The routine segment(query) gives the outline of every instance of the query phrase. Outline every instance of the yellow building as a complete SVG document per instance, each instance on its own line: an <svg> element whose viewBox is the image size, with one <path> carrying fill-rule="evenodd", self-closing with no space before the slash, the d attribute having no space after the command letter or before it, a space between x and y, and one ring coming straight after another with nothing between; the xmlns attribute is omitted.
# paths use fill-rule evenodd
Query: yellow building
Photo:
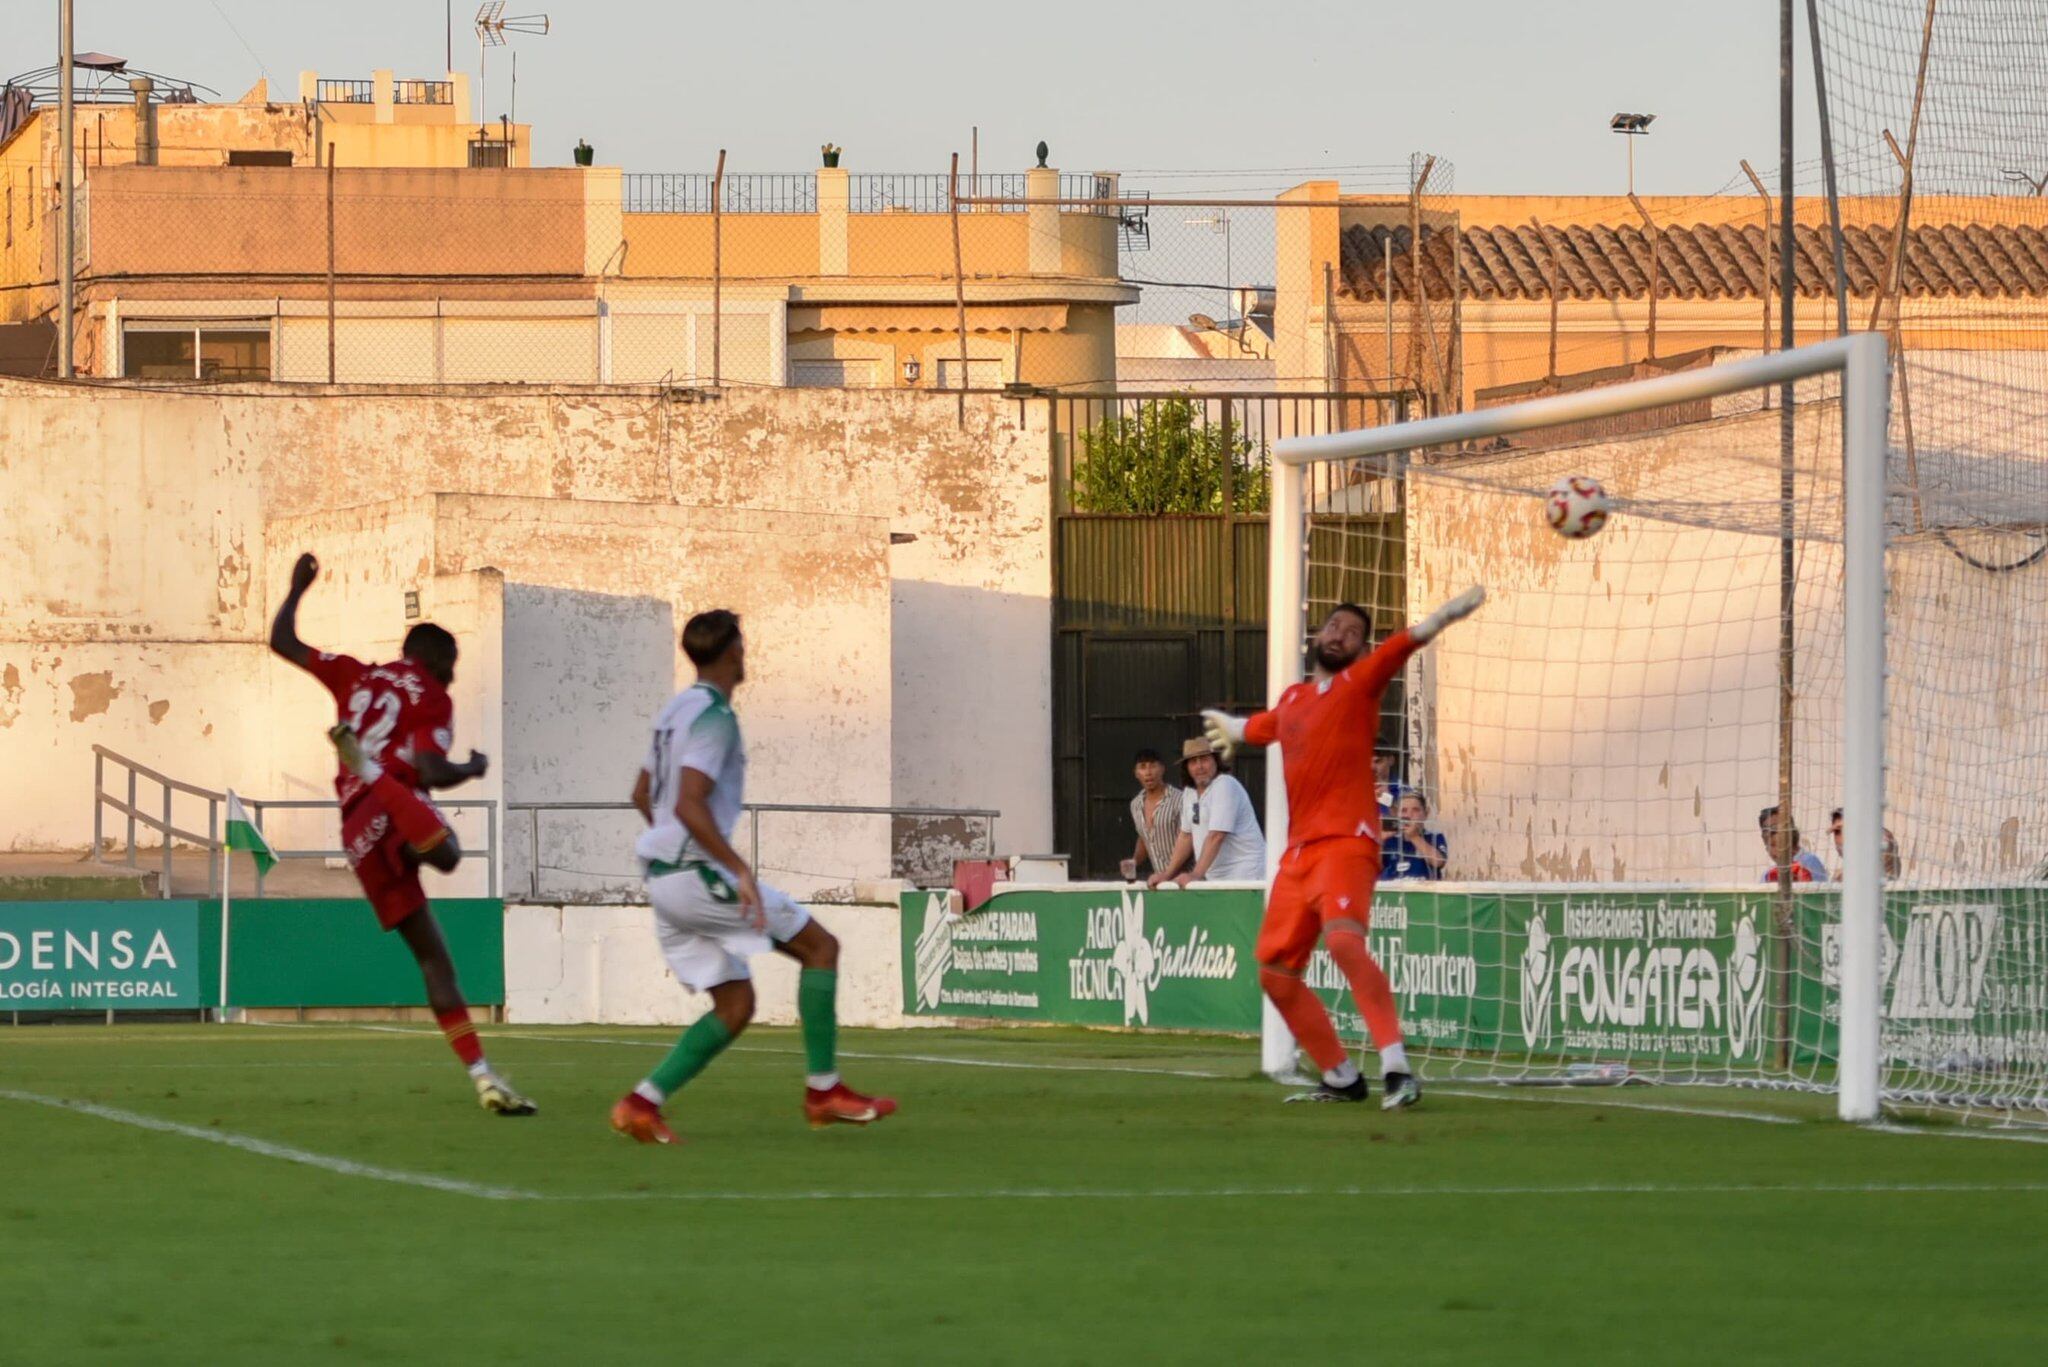
<svg viewBox="0 0 2048 1367"><path fill-rule="evenodd" d="M1138 296L1117 278L1118 220L1112 209L1056 202L951 208L946 176L813 173L726 176L713 214L711 175L627 175L614 168L532 169L528 128L464 122L467 80L403 81L383 71L364 81L302 75L297 102L274 103L261 83L237 102L208 105L145 88L114 104L103 82L80 107L77 367L81 375L143 379L263 379L381 383L536 382L995 388L1014 383L1097 390L1115 383L1115 309ZM60 202L54 109L35 102L0 141L0 176L9 214L0 260L0 323L53 318ZM1116 176L1069 177L1044 168L981 179L988 196L1046 201L1114 197Z"/></svg>
<svg viewBox="0 0 2048 1367"><path fill-rule="evenodd" d="M1559 375L1628 368L1716 348L1751 351L1778 345L1777 238L1759 197L1629 197L1446 196L1419 213L1405 199L1339 195L1336 182L1312 182L1289 194L1315 207L1281 209L1275 349L1278 372L1345 389L1372 389L1392 382L1468 408L1489 391L1536 384ZM1908 352L2048 351L2048 220L2037 199L1916 196L1896 288L1901 335ZM1889 267L1898 203L1892 196L1842 201L1849 327L1868 328ZM1795 201L1794 322L1800 344L1833 336L1837 323L1826 200L1809 196Z"/></svg>
<svg viewBox="0 0 2048 1367"><path fill-rule="evenodd" d="M244 219L258 218L280 182L246 179L292 168L335 166L379 168L525 167L530 164L530 127L503 122L479 124L468 119L468 77L460 72L429 80L400 80L385 69L366 79L327 79L312 71L300 73L297 98L277 99L263 80L234 101L202 102L193 84L133 71L119 58L82 53L75 74L76 166L82 191L78 247L80 280L90 280L92 233L90 210L94 184L148 167L147 173L233 170L219 185L245 194ZM46 322L54 315L63 164L53 68L0 90L0 324ZM165 195L163 183L130 179L125 204L145 239L162 226L175 241L194 237L178 220L186 194ZM81 328L80 373L106 373L110 352ZM247 370L246 345L234 344L242 362L227 369ZM172 211L159 222L151 205Z"/></svg>

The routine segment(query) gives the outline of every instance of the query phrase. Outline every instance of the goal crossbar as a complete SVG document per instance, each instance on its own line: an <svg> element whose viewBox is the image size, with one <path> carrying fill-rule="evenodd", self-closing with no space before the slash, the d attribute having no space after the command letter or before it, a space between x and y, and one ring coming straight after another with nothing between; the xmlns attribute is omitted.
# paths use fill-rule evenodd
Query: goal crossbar
<svg viewBox="0 0 2048 1367"><path fill-rule="evenodd" d="M1861 333L1782 352L1641 381L1355 431L1284 438L1273 447L1269 584L1268 691L1272 698L1304 677L1304 644L1308 636L1306 466L1450 446L1717 397L1834 374L1841 375L1844 599L1843 794L1844 831L1837 1111L1845 1121L1870 1121L1878 1117L1881 1085L1880 1055L1885 671L1886 438L1890 384L1887 339L1880 333ZM1288 846L1284 762L1268 762L1269 874ZM1293 1069L1294 1043L1268 1004L1262 1062L1270 1074Z"/></svg>

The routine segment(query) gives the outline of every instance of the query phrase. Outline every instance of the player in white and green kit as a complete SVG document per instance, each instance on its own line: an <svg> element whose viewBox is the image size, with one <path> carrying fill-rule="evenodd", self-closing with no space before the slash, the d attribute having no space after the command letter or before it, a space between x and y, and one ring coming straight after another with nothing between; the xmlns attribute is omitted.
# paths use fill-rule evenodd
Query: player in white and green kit
<svg viewBox="0 0 2048 1367"><path fill-rule="evenodd" d="M804 1110L811 1125L868 1124L897 1110L894 1099L866 1096L846 1087L836 1070L836 993L839 944L800 904L775 888L762 886L729 842L743 807L746 755L731 697L745 676L745 649L737 615L721 609L698 614L685 625L681 645L697 670L698 682L666 703L654 724L652 742L631 798L650 826L636 842L664 955L679 983L710 995L713 1007L687 1030L667 1057L612 1109L613 1128L643 1143L674 1143L660 1108L743 1031L756 1009L747 957L773 949L800 963L798 1001L807 1065Z"/></svg>

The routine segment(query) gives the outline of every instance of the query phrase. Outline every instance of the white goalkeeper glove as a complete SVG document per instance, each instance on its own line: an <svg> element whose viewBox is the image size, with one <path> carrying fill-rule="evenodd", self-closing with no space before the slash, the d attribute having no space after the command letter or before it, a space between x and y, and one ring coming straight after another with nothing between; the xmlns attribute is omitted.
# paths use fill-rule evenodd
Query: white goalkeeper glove
<svg viewBox="0 0 2048 1367"><path fill-rule="evenodd" d="M1202 711L1205 733L1220 754L1228 761L1237 747L1246 742L1246 720L1218 710L1211 709Z"/></svg>
<svg viewBox="0 0 2048 1367"><path fill-rule="evenodd" d="M1486 594L1483 586L1475 585L1456 597L1441 605L1433 612L1410 628L1410 634L1419 643L1427 643L1449 625L1471 614L1485 601Z"/></svg>

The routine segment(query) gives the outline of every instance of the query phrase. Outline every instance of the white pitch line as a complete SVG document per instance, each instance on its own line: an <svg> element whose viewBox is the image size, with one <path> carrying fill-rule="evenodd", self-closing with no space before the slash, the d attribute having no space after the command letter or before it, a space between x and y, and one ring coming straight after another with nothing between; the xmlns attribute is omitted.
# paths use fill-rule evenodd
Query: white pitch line
<svg viewBox="0 0 2048 1367"><path fill-rule="evenodd" d="M1774 1113L1688 1106L1672 1103L1640 1102L1615 1098L1550 1094L1524 1094L1494 1089L1465 1089L1425 1085L1425 1094L1440 1094L1472 1099L1558 1105L1573 1105L1658 1112L1700 1117L1728 1119L1779 1125L1800 1125L1807 1122L1799 1118Z"/></svg>
<svg viewBox="0 0 2048 1367"><path fill-rule="evenodd" d="M539 1193L378 1166L332 1156L214 1128L193 1126L111 1106L0 1088L0 1099L87 1115L139 1129L180 1136L339 1174L490 1200L543 1200Z"/></svg>
<svg viewBox="0 0 2048 1367"><path fill-rule="evenodd" d="M1915 1126L1889 1122L1878 1122L1861 1127L1878 1133L1924 1137L1960 1138L2041 1144L2048 1144L2048 1133L2026 1133L1998 1130L1935 1126Z"/></svg>
<svg viewBox="0 0 2048 1367"><path fill-rule="evenodd" d="M878 1053L838 1050L838 1057L867 1061L904 1061L989 1069L1127 1074L1218 1080L1231 1080L1242 1075L1209 1071L1102 1065L984 1060L926 1054ZM663 1041L580 1035L572 1036L492 1030L487 1038L671 1050L672 1044ZM731 1052L800 1056L803 1050L734 1044ZM389 1025L362 1025L361 1029L382 1032L426 1036L431 1032Z"/></svg>
<svg viewBox="0 0 2048 1367"><path fill-rule="evenodd" d="M1865 1195L1924 1194L2007 1194L2048 1192L2048 1182L2031 1183L1695 1184L1632 1183L1439 1187L1295 1186L1257 1187L1118 1189L996 1188L977 1190L892 1191L822 1190L783 1192L637 1192L554 1195L543 1198L554 1203L669 1201L697 1203L799 1203L845 1201L1101 1200L1112 1201L1149 1200L1311 1198L1468 1198L1675 1195L1745 1195L1822 1194Z"/></svg>
<svg viewBox="0 0 2048 1367"><path fill-rule="evenodd" d="M367 1164L217 1129L196 1127L109 1106L0 1088L0 1099L87 1115L139 1129L189 1138L343 1175L424 1188L477 1199L569 1203L664 1201L699 1203L806 1203L840 1201L916 1201L1046 1200L1097 1201L1308 1198L1477 1198L1569 1196L1844 1194L1848 1195L2048 1193L2048 1183L1864 1183L1860 1184L1740 1183L1714 1184L1623 1183L1433 1187L1304 1186L1123 1189L994 1188L980 1190L737 1192L644 1192L556 1194L475 1183Z"/></svg>

